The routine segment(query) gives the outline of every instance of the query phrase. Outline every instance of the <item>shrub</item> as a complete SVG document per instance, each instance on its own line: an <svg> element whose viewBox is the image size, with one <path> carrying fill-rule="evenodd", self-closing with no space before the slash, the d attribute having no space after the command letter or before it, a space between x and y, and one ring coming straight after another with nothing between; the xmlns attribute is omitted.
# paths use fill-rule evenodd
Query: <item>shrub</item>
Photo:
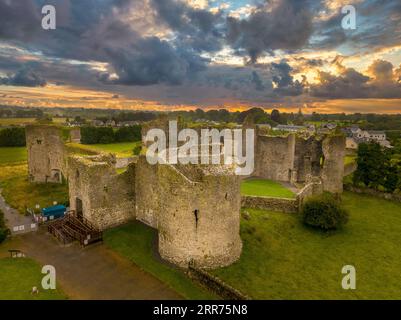
<svg viewBox="0 0 401 320"><path fill-rule="evenodd" d="M133 154L135 155L139 155L141 153L142 149L142 145L138 144L140 145L135 146L133 150Z"/></svg>
<svg viewBox="0 0 401 320"><path fill-rule="evenodd" d="M25 128L19 127L15 127L11 128L8 128L0 130L0 147L13 147L24 146L26 145L25 132Z"/></svg>
<svg viewBox="0 0 401 320"><path fill-rule="evenodd" d="M338 200L331 194L326 193L319 196L312 197L306 200L302 208L302 215L303 221L306 225L318 228L325 230L329 230L336 229L344 225L348 222L349 216L348 212L341 206L340 200Z"/></svg>
<svg viewBox="0 0 401 320"><path fill-rule="evenodd" d="M109 127L94 127L86 126L81 128L81 142L84 144L93 144L104 143L102 144L112 143L115 141L113 128Z"/></svg>
<svg viewBox="0 0 401 320"><path fill-rule="evenodd" d="M5 240L9 233L9 231L5 224L4 215L2 211L0 209L0 243L1 243Z"/></svg>
<svg viewBox="0 0 401 320"><path fill-rule="evenodd" d="M115 135L115 141L118 142L125 142L140 141L141 139L141 126L137 125L135 126L123 127L116 130Z"/></svg>

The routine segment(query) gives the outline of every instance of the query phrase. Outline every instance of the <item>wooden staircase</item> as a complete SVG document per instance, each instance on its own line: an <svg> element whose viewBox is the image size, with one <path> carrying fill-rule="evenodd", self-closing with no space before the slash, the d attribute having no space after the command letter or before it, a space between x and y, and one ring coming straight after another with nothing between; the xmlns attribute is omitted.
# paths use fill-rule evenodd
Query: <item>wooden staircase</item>
<svg viewBox="0 0 401 320"><path fill-rule="evenodd" d="M75 211L70 211L62 218L54 221L48 224L48 232L54 236L58 241L65 245L73 242L74 241L78 241L80 245L84 247L89 245L103 240L103 236L102 232L86 219L77 217Z"/></svg>

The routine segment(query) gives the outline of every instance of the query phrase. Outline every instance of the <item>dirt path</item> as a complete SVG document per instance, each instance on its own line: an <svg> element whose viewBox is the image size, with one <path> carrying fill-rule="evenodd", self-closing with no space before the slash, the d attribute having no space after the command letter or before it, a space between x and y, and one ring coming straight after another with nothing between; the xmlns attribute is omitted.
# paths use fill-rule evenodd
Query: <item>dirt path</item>
<svg viewBox="0 0 401 320"><path fill-rule="evenodd" d="M5 201L5 200L1 194L1 188L0 191L0 210L3 211L6 221L7 226L10 230L12 234L20 234L35 231L37 230L37 224L33 222L31 217L27 217L21 214L15 209L11 208Z"/></svg>
<svg viewBox="0 0 401 320"><path fill-rule="evenodd" d="M26 254L44 265L53 265L56 269L57 280L66 294L72 299L130 299L135 300L158 299L182 299L175 291L151 275L143 271L139 267L100 244L97 244L87 248L82 248L76 244L65 247L61 246L48 234L43 229L37 232L21 235L21 240L18 245Z"/></svg>

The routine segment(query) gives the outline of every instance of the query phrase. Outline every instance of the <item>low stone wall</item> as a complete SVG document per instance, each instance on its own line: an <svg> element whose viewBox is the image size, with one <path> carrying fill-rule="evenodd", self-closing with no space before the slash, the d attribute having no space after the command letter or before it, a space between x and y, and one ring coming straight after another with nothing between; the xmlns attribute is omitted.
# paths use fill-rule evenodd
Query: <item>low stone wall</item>
<svg viewBox="0 0 401 320"><path fill-rule="evenodd" d="M350 191L355 193L368 195L380 198L397 202L401 202L401 196L400 194L396 194L381 192L373 189L365 188L360 188L347 184L343 186L345 190Z"/></svg>
<svg viewBox="0 0 401 320"><path fill-rule="evenodd" d="M212 275L204 270L197 268L192 264L190 263L187 271L187 275L193 280L198 282L214 293L226 300L250 300L250 298L242 293L236 289L227 284L220 279Z"/></svg>
<svg viewBox="0 0 401 320"><path fill-rule="evenodd" d="M278 198L271 197L251 196L242 196L241 203L242 207L257 209L266 210L276 211L288 213L298 213L298 199Z"/></svg>
<svg viewBox="0 0 401 320"><path fill-rule="evenodd" d="M127 167L130 163L134 162L138 159L135 157L128 157L126 158L116 158L116 163L115 165L116 169L119 169Z"/></svg>

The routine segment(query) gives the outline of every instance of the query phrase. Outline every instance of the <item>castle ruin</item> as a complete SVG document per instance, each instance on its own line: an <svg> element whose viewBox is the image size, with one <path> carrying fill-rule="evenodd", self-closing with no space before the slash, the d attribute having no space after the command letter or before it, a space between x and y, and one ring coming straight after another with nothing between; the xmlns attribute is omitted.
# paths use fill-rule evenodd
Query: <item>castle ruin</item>
<svg viewBox="0 0 401 320"><path fill-rule="evenodd" d="M243 247L239 233L241 201L240 188L240 177L235 174L235 167L226 165L191 165L149 164L145 156L141 155L120 174L116 169L116 158L108 153L88 156L75 155L68 152L63 139L61 129L55 126L34 125L27 127L26 134L27 138L29 175L32 182L61 182L65 177L69 185L70 208L76 212L77 216L84 218L102 230L136 220L158 230L158 250L162 258L181 267L187 267L189 262L194 262L198 267L211 268L229 265L239 259ZM269 136L256 131L255 146L255 170L252 176L290 183L302 187L312 181L317 181L321 188L308 187L309 194L325 191L341 194L344 169L345 137L339 135L313 136L306 138L293 134L286 136ZM155 124L166 129L165 121ZM147 130L155 125L147 124ZM74 137L80 136L75 132Z"/></svg>

